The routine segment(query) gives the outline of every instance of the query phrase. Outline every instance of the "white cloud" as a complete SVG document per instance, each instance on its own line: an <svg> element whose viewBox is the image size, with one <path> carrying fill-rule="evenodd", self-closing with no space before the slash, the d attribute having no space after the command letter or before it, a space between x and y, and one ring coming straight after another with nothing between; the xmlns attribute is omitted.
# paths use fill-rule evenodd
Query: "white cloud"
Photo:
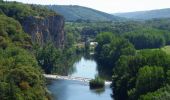
<svg viewBox="0 0 170 100"><path fill-rule="evenodd" d="M170 0L15 0L17 1L27 3L45 4L50 4L67 5L77 5L84 6L96 9L102 11L110 13L121 12L126 12L137 11L146 10L157 9L166 8L170 8ZM7 0L10 1L15 1L13 0Z"/></svg>

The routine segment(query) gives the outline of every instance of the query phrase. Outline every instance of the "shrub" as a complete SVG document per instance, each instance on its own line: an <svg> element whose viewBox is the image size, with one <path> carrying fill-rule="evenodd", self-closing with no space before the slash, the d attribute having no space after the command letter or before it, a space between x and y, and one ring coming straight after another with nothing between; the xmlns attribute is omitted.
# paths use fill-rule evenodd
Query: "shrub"
<svg viewBox="0 0 170 100"><path fill-rule="evenodd" d="M19 85L21 89L26 90L30 87L28 82L24 81L22 81L22 83L21 81Z"/></svg>
<svg viewBox="0 0 170 100"><path fill-rule="evenodd" d="M105 84L103 79L102 79L99 77L95 77L95 79L90 80L89 86L90 84L90 89L92 89L103 88Z"/></svg>

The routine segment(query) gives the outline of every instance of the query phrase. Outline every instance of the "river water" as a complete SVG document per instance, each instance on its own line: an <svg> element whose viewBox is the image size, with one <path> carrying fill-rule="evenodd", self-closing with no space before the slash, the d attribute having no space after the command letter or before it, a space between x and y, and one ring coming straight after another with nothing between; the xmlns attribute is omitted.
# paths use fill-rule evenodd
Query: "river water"
<svg viewBox="0 0 170 100"><path fill-rule="evenodd" d="M85 83L77 81L61 80L51 80L50 84L47 86L50 92L51 92L54 99L55 100L114 100L111 97L112 92L109 86L107 86L103 89L99 90L90 90L89 87L88 83ZM76 61L73 65L74 72L70 73L71 76L80 77L89 78L93 78L98 74L97 65L96 61L92 59L88 59L83 56L82 56L80 60Z"/></svg>

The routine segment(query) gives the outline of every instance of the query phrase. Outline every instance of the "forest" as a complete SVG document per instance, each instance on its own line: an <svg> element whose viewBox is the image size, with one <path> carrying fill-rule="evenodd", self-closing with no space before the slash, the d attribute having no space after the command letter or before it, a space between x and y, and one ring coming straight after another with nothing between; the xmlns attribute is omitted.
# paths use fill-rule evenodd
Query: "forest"
<svg viewBox="0 0 170 100"><path fill-rule="evenodd" d="M58 68L59 64L57 63L60 62L60 65L67 64L65 59L73 54L74 48L71 48L71 45L67 46L67 49L61 51L59 48L54 47L52 43L50 43L50 42L42 47L41 47L36 43L31 42L31 38L28 34L24 32L21 25L19 21L23 19L24 16L30 16L28 15L36 16L38 16L33 14L40 14L38 15L44 17L43 12L46 16L46 14L53 14L51 13L57 14L51 11L50 11L43 7L31 5L27 5L19 3L13 2L9 2L8 4L1 2L0 5L0 40L0 99L3 100L50 100L51 98L47 90L46 85L46 80L43 75L43 73L52 73L52 71L60 69L61 70L57 72L63 72L64 68L62 69ZM65 52L65 54L61 55L63 54L60 52ZM68 39L68 41L72 41L70 40ZM58 65L56 66L56 62ZM43 61L44 63L41 62Z"/></svg>
<svg viewBox="0 0 170 100"><path fill-rule="evenodd" d="M96 42L98 43L94 50L94 57L99 65L104 69L109 71L108 74L112 82L111 88L112 90L112 97L116 100L166 100L170 99L170 51L163 48L170 48L170 18L161 18L142 21L131 20L115 21L77 21L65 22L64 31L65 40L63 48L56 47L52 41L49 41L43 45L41 45L35 42L31 41L31 36L24 31L21 23L27 16L34 16L44 20L48 16L56 16L60 14L48 9L44 6L29 4L31 5L15 2L4 2L1 0L0 3L0 100L50 100L52 99L46 85L46 80L43 74L53 74L68 75L69 66L73 65L75 59L78 59L78 54L84 53L89 53L88 42ZM86 43L82 47L77 44Z"/></svg>
<svg viewBox="0 0 170 100"><path fill-rule="evenodd" d="M96 51L96 55L95 55L98 62L102 65L106 66L108 67L104 67L109 70L113 70L112 75L112 81L113 97L117 100L138 100L136 99L143 100L165 100L169 98L169 80L168 82L169 76L169 69L170 57L168 53L170 51L166 51L160 48L169 45L168 42L169 31L164 29L152 27L148 28L149 26L145 28L135 29L131 31L120 34L116 34L112 32L103 32L97 35L96 40L98 44L95 50Z"/></svg>
<svg viewBox="0 0 170 100"><path fill-rule="evenodd" d="M77 33L80 32L83 38L88 38L88 40L93 40L99 43L95 49L95 57L97 61L105 70L109 70L108 74L112 79L112 84L113 96L115 100L138 100L136 99L143 100L165 100L169 98L169 66L170 60L169 49L165 50L164 48L169 48L169 39L170 33L169 28L170 22L169 24L170 19L166 18L164 19L155 19L143 21L143 22L139 21L139 22L135 21L117 22L109 23L111 22L95 22L97 23L83 22L68 23L65 25L70 25L73 30L73 25ZM76 35L75 31L72 32Z"/></svg>

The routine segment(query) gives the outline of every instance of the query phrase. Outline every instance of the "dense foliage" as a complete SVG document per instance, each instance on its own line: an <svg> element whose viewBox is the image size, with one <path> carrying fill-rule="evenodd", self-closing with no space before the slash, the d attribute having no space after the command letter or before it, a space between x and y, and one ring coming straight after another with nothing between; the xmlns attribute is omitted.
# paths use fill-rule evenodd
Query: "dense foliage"
<svg viewBox="0 0 170 100"><path fill-rule="evenodd" d="M160 100L169 98L169 71L170 59L169 55L160 49L156 49L146 50L149 48L161 48L169 44L169 38L170 32L166 26L168 22L163 20L160 25L158 22L153 22L147 25L146 24L150 21L146 21L145 23L136 24L127 22L121 22L117 25L111 24L114 26L121 26L121 28L110 28L111 32L107 32L103 32L99 34L97 34L96 41L98 44L95 50L96 58L100 65L105 66L100 69L104 70L107 69L113 71L112 85L113 91L113 95L116 100L138 100L136 99L145 100L149 100L153 99ZM114 35L112 32L119 33ZM126 25L128 26L127 30L125 29ZM137 49L139 50L135 50L134 47ZM169 19L164 19L167 20Z"/></svg>
<svg viewBox="0 0 170 100"><path fill-rule="evenodd" d="M125 19L123 18L119 18L121 17L114 16L110 14L109 14L99 11L85 7L69 5L70 6L62 5L48 5L47 7L52 10L63 15L65 17L66 21L75 21L80 22L89 21L87 22L92 21L92 22L97 21L117 21Z"/></svg>
<svg viewBox="0 0 170 100"><path fill-rule="evenodd" d="M154 92L150 92L145 95L142 95L140 98L140 100L168 100L170 97L170 86L168 85L167 85L163 87Z"/></svg>
<svg viewBox="0 0 170 100"><path fill-rule="evenodd" d="M126 40L120 37L113 35L113 33L109 33L105 32L100 34L96 37L96 42L97 40L98 44L95 50L96 54L96 56L95 54L97 60L100 64L108 66L109 69L112 69L115 65L116 61L118 60L121 55L134 55L135 51L135 50L132 44L131 44Z"/></svg>
<svg viewBox="0 0 170 100"><path fill-rule="evenodd" d="M78 37L74 40L80 40L80 34L81 36L81 40L84 41L88 41L86 40L93 41L94 41L95 37L102 32L111 32L116 34L129 40L134 46L137 49L157 48L163 47L165 45L169 45L170 43L170 32L169 27L170 21L167 17L167 19L155 19L141 22L137 21L133 21L115 22L78 22L74 23L72 22L67 22L66 25L66 30L70 30L68 31L75 34L74 35Z"/></svg>
<svg viewBox="0 0 170 100"><path fill-rule="evenodd" d="M29 36L23 32L22 28L20 24L20 23L15 20L4 15L1 15L0 13L0 20L1 18L0 25L0 47L5 49L6 47L10 46L11 43L15 44L15 45L27 48L30 48L31 44L31 40Z"/></svg>
<svg viewBox="0 0 170 100"><path fill-rule="evenodd" d="M12 17L20 21L24 19L24 17L34 16L38 16L45 17L51 15L55 15L56 13L52 11L50 11L44 7L42 6L35 5L31 5L15 2L3 2L5 3L0 3L0 11L1 11L5 14L10 17Z"/></svg>
<svg viewBox="0 0 170 100"><path fill-rule="evenodd" d="M65 49L56 48L51 42L48 43L43 46L35 45L34 46L34 53L38 62L39 66L43 69L46 74L50 74L54 73L52 74L68 75L68 73L69 73L71 69L70 68L73 64L75 60L79 58L80 57L74 57L77 56L76 49L74 46L65 47Z"/></svg>
<svg viewBox="0 0 170 100"><path fill-rule="evenodd" d="M35 99L43 100L47 99L47 92L46 94L44 79L42 75L42 72L34 56L27 50L32 48L32 44L30 38L27 34L23 32L21 25L15 20L4 15L0 15L0 60L0 99L3 100L37 100Z"/></svg>
<svg viewBox="0 0 170 100"><path fill-rule="evenodd" d="M0 57L1 61L0 62L0 99L5 100L46 100L50 99L50 97L47 92L45 84L45 80L42 74L43 74L43 70L41 70L41 66L47 74L48 72L49 74L49 66L45 66L45 64L48 65L54 66L53 63L57 62L56 59L60 53L56 52L56 48L55 48L51 45L45 46L47 47L41 47L36 53L32 51L38 49L34 49L31 41L31 37L22 30L22 25L21 27L20 22L26 17L33 16L37 17L42 18L49 16L56 15L56 13L45 8L45 7L37 5L32 5L24 4L16 2L5 2L1 1L0 4ZM44 61L43 63L43 59L45 59Z"/></svg>
<svg viewBox="0 0 170 100"><path fill-rule="evenodd" d="M107 68L113 75L112 81L113 79L112 87L114 96L116 100L137 100L135 99L144 100L153 100L170 99L170 85L169 87L170 80L170 57L161 49L156 49L170 44L170 19L155 19L142 22L133 21L115 22L91 22L87 20L83 21L80 19L73 19L78 22L67 22L65 29L66 34L65 37L65 48L63 49L55 48L51 43L45 44L42 46L35 45L33 49L30 37L23 31L19 21L22 21L25 17L34 16L42 18L57 14L52 11L50 11L41 6L35 5L30 5L14 2L6 2L0 1L0 72L0 100L43 100L48 99L45 87L44 78L42 75L43 71L48 74L52 73L64 75L68 75L72 69L69 67L80 57L76 56L76 47L81 46L78 42L86 42L87 46L84 46L88 48L90 41L96 41L98 44L95 50L95 56L99 64L104 67L100 68L103 73ZM97 16L101 15L99 19L108 17L112 19L110 15L84 8L77 8L80 9L86 9L87 13L95 12ZM104 81L97 77L96 79L91 81L91 84L103 86ZM154 48L153 50L140 50L143 49L147 49Z"/></svg>
<svg viewBox="0 0 170 100"><path fill-rule="evenodd" d="M56 49L52 44L53 43L50 43L46 44L46 45L42 47L38 46L35 46L35 53L37 60L39 64L45 72L45 73L50 74L51 74L54 69L54 67L56 67L58 61L61 54L61 51Z"/></svg>
<svg viewBox="0 0 170 100"><path fill-rule="evenodd" d="M35 57L34 57L27 51L23 49L16 47L9 47L5 49L0 49L0 60L1 58L0 65L0 99L3 100L37 100L35 99L43 100L47 97L46 96L44 80L37 62L36 61Z"/></svg>
<svg viewBox="0 0 170 100"><path fill-rule="evenodd" d="M105 81L99 77L97 76L96 75L95 79L90 80L89 85L90 85L90 89L92 89L103 88L105 85Z"/></svg>
<svg viewBox="0 0 170 100"><path fill-rule="evenodd" d="M153 48L160 48L164 46L166 43L167 45L169 41L165 39L166 37L166 33L163 31L155 29L150 28L146 28L144 29L140 29L135 31L129 32L124 34L124 37L130 41L135 47L137 49Z"/></svg>
<svg viewBox="0 0 170 100"><path fill-rule="evenodd" d="M143 97L142 98L150 95L146 93L157 91L160 88L165 86L165 84L169 84L168 79L169 79L168 70L169 70L170 58L166 53L160 50L143 50L138 52L137 53L135 56L121 56L119 60L118 61L113 73L113 91L115 98L115 99L119 100L126 99L134 100L139 99L143 94Z"/></svg>

